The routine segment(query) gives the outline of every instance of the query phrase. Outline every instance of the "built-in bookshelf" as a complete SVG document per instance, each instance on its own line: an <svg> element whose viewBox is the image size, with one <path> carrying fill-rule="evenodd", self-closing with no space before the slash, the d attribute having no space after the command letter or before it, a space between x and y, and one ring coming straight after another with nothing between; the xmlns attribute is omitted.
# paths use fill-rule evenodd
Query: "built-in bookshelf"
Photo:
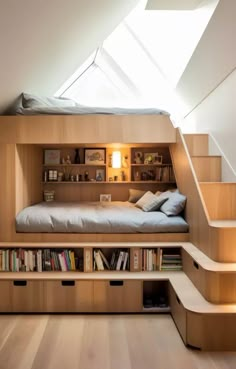
<svg viewBox="0 0 236 369"><path fill-rule="evenodd" d="M23 272L83 272L106 271L112 272L115 271L148 272L165 271L175 271L182 270L182 259L180 247L139 247L131 245L126 247L114 246L114 244L101 246L103 247L95 247L91 245L72 247L54 244L52 248L47 246L43 247L23 247L9 247L9 245L0 249L0 271L5 272L14 272L18 273Z"/></svg>

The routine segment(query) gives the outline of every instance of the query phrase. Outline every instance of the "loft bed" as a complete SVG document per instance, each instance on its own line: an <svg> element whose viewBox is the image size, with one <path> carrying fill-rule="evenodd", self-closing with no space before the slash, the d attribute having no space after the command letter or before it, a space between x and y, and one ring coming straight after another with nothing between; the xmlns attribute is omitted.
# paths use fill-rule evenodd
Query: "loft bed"
<svg viewBox="0 0 236 369"><path fill-rule="evenodd" d="M40 104L34 97L23 94L21 100L21 105L15 113L20 115L0 116L0 164L4 174L0 196L0 241L19 242L109 242L124 241L143 242L174 241L179 242L188 241L188 224L180 217L183 229L174 228L170 233L169 225L165 225L161 232L156 232L156 229L139 228L138 232L126 228L118 231L110 227L104 234L104 229L92 227L93 233L87 232L77 233L72 229L65 232L60 232L54 228L55 232L49 232L45 230L34 228L32 232L25 232L14 222L19 213L36 204L42 204L43 187L42 182L42 150L46 147L54 147L58 145L74 145L79 143L83 145L89 143L95 145L118 142L122 144L133 143L133 145L170 145L176 141L176 130L171 123L168 113L157 109L132 111L128 110L113 111L108 109L96 110L81 110L79 114L66 113L49 109L42 113ZM106 183L105 185L118 193L116 200L120 200L118 195L122 192L121 188L127 188L125 184L119 185ZM71 203L75 203L77 195L82 196L79 201L88 201L79 192L84 193L85 184L82 190L78 185L76 194ZM123 204L128 212L139 210L132 204L127 204L122 197ZM88 183L90 197L94 193L95 186ZM50 205L44 203L43 207L52 209L55 205ZM145 218L152 217L151 213L144 213ZM107 208L111 207L114 203L103 205ZM98 184L95 189L101 188L102 184ZM169 223L175 218L169 217ZM33 107L34 112L28 110ZM89 201L95 202L91 197ZM101 203L96 205L101 208ZM144 212L138 211L139 215ZM32 107L28 106L33 102Z"/></svg>

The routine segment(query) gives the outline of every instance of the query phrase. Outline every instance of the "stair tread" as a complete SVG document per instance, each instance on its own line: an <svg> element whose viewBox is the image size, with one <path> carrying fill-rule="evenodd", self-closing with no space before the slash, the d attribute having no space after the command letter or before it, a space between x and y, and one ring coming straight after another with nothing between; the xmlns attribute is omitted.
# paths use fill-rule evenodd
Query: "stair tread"
<svg viewBox="0 0 236 369"><path fill-rule="evenodd" d="M236 220L234 219L219 219L215 220L210 220L209 223L210 226L218 228L236 228Z"/></svg>

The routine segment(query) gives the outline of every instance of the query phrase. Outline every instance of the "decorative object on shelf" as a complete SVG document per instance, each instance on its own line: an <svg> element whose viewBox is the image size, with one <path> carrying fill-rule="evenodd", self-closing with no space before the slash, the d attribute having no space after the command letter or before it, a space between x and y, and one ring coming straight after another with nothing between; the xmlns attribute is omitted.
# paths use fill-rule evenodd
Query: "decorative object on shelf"
<svg viewBox="0 0 236 369"><path fill-rule="evenodd" d="M141 179L140 171L139 170L135 170L134 175L134 180L136 181L140 181Z"/></svg>
<svg viewBox="0 0 236 369"><path fill-rule="evenodd" d="M124 168L128 168L128 156L126 155L122 157L122 167Z"/></svg>
<svg viewBox="0 0 236 369"><path fill-rule="evenodd" d="M63 181L64 173L62 172L58 172L58 178L57 178L59 182Z"/></svg>
<svg viewBox="0 0 236 369"><path fill-rule="evenodd" d="M98 165L105 164L106 149L105 148L93 149L87 149L86 147L85 152L85 164L91 164Z"/></svg>
<svg viewBox="0 0 236 369"><path fill-rule="evenodd" d="M143 162L143 153L141 152L135 152L134 155L134 163L137 164L142 164Z"/></svg>
<svg viewBox="0 0 236 369"><path fill-rule="evenodd" d="M60 164L60 150L57 150L48 149L44 150L44 164L49 165L56 165Z"/></svg>
<svg viewBox="0 0 236 369"><path fill-rule="evenodd" d="M66 160L66 164L71 164L71 160L70 155L67 155Z"/></svg>
<svg viewBox="0 0 236 369"><path fill-rule="evenodd" d="M118 181L118 176L116 174L114 177L114 181Z"/></svg>
<svg viewBox="0 0 236 369"><path fill-rule="evenodd" d="M75 156L74 163L76 164L80 164L80 155L79 150L77 147L75 150Z"/></svg>
<svg viewBox="0 0 236 369"><path fill-rule="evenodd" d="M48 181L57 181L58 179L58 174L57 170L52 170L51 168L48 172Z"/></svg>
<svg viewBox="0 0 236 369"><path fill-rule="evenodd" d="M121 152L119 151L114 151L112 154L112 168L121 168Z"/></svg>
<svg viewBox="0 0 236 369"><path fill-rule="evenodd" d="M48 202L53 201L54 201L55 197L55 191L53 190L45 190L44 193L44 201Z"/></svg>
<svg viewBox="0 0 236 369"><path fill-rule="evenodd" d="M104 181L105 180L104 177L104 170L103 169L100 169L96 170L96 181Z"/></svg>
<svg viewBox="0 0 236 369"><path fill-rule="evenodd" d="M121 171L120 176L121 174L121 181L125 181L126 180L126 176L124 171Z"/></svg>
<svg viewBox="0 0 236 369"><path fill-rule="evenodd" d="M85 171L84 176L84 181L89 181L89 175L88 171Z"/></svg>
<svg viewBox="0 0 236 369"><path fill-rule="evenodd" d="M162 157L157 154L159 153L144 153L144 164L161 164L162 162Z"/></svg>
<svg viewBox="0 0 236 369"><path fill-rule="evenodd" d="M111 194L100 194L100 202L110 202L111 200Z"/></svg>

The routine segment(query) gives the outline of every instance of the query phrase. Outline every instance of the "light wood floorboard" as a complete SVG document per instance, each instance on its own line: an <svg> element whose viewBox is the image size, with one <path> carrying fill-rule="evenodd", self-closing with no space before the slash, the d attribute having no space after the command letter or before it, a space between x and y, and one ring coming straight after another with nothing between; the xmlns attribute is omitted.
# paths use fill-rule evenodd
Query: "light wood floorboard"
<svg viewBox="0 0 236 369"><path fill-rule="evenodd" d="M206 352L196 351L185 347L169 314L162 314L158 315L21 315L0 315L0 369L102 369L198 369L236 369L236 352Z"/></svg>

